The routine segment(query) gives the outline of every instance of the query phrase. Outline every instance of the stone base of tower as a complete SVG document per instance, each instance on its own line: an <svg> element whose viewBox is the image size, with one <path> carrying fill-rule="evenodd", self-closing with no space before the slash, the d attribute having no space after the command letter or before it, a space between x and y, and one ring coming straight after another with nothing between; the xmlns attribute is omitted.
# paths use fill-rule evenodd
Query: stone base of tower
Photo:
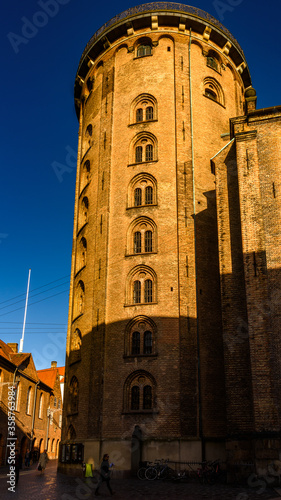
<svg viewBox="0 0 281 500"><path fill-rule="evenodd" d="M83 463L92 465L93 470L99 470L101 459L104 454L109 454L110 458L110 462L114 463L114 477L126 477L136 474L139 467L140 462L152 462L163 459L171 462L172 468L180 468L180 464L186 462L202 462L202 445L201 440L195 439L144 439L140 441L137 439L107 439L103 440L85 440L82 444L84 448ZM208 440L205 444L205 456L206 460L225 460L225 442ZM63 463L59 462L58 471L66 474L83 476L82 463Z"/></svg>

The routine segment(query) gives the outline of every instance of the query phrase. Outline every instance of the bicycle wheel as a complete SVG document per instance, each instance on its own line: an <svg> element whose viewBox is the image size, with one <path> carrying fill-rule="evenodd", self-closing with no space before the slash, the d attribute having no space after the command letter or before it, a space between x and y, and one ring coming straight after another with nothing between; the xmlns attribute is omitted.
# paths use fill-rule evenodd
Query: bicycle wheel
<svg viewBox="0 0 281 500"><path fill-rule="evenodd" d="M154 467L150 467L146 469L145 474L146 479L151 480L155 480L157 477L157 471Z"/></svg>
<svg viewBox="0 0 281 500"><path fill-rule="evenodd" d="M140 467L142 468L138 469L137 473L137 477L141 480L145 480L146 479L145 475L146 469L145 467Z"/></svg>
<svg viewBox="0 0 281 500"><path fill-rule="evenodd" d="M162 477L164 479L173 479L176 475L175 471L172 469L168 467L166 468L160 473L160 477Z"/></svg>

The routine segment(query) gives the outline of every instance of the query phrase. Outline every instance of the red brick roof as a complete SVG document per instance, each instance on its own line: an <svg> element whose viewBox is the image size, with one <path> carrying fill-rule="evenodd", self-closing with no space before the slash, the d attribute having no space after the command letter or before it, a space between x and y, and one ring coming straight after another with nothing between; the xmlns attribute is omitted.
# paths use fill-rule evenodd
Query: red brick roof
<svg viewBox="0 0 281 500"><path fill-rule="evenodd" d="M57 373L61 374L64 374L64 367L61 367L57 368L51 368L40 370L37 371L38 376L41 381L53 389L56 381ZM63 373L59 372L63 370Z"/></svg>
<svg viewBox="0 0 281 500"><path fill-rule="evenodd" d="M0 355L11 362L16 366L20 366L23 362L24 361L30 357L32 355L29 353L15 353L10 346L7 345L4 341L0 340Z"/></svg>

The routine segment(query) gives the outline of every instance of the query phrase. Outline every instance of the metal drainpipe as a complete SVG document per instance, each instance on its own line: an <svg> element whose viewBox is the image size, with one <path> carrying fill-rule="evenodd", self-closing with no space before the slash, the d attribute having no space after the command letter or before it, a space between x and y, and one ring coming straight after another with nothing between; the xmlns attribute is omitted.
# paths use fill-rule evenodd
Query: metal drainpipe
<svg viewBox="0 0 281 500"><path fill-rule="evenodd" d="M37 393L38 385L40 384L40 380L36 383L35 388L34 401L33 410L32 421L31 436L31 440L30 438L31 443L30 448L30 453L31 451L33 438L34 430L35 415L36 405Z"/></svg>
<svg viewBox="0 0 281 500"><path fill-rule="evenodd" d="M196 290L196 301L197 323L197 356L198 360L197 365L198 387L198 414L199 436L201 439L201 451L202 461L205 460L205 441L203 436L202 421L201 391L200 362L200 354L199 321L198 294L197 265L197 250L196 227L196 215L195 192L195 186L194 163L194 150L193 127L193 118L192 95L191 65L191 35L192 31L190 27L189 52L189 79L190 101L190 116L191 138L192 167L192 177L193 199L193 206L194 228L194 239L195 261Z"/></svg>

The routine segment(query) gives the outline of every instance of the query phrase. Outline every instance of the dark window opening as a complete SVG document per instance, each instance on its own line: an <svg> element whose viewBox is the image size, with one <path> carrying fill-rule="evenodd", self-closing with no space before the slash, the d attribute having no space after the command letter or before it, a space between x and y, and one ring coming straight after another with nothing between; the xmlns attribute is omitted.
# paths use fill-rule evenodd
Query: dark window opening
<svg viewBox="0 0 281 500"><path fill-rule="evenodd" d="M135 162L138 163L142 162L142 146L137 146L135 152Z"/></svg>
<svg viewBox="0 0 281 500"><path fill-rule="evenodd" d="M134 410L138 410L139 408L140 393L139 388L138 386L133 386L131 390L131 409Z"/></svg>
<svg viewBox="0 0 281 500"><path fill-rule="evenodd" d="M152 407L152 390L151 386L147 385L146 385L143 390L143 409L151 409Z"/></svg>
<svg viewBox="0 0 281 500"><path fill-rule="evenodd" d="M136 110L136 122L144 121L143 120L143 110L144 109L140 108Z"/></svg>
<svg viewBox="0 0 281 500"><path fill-rule="evenodd" d="M152 106L148 106L146 109L146 120L153 120L153 108Z"/></svg>
<svg viewBox="0 0 281 500"><path fill-rule="evenodd" d="M135 331L132 335L132 355L136 355L140 354L140 332Z"/></svg>
<svg viewBox="0 0 281 500"><path fill-rule="evenodd" d="M142 193L141 188L136 188L134 192L134 206L140 206L142 203Z"/></svg>
<svg viewBox="0 0 281 500"><path fill-rule="evenodd" d="M151 55L151 46L149 45L140 45L137 50L137 57L142 57L147 55Z"/></svg>
<svg viewBox="0 0 281 500"><path fill-rule="evenodd" d="M152 302L152 280L149 279L145 281L145 288L144 292L145 296L145 303L149 303Z"/></svg>
<svg viewBox="0 0 281 500"><path fill-rule="evenodd" d="M145 252L152 252L152 230L151 232L150 230L145 232Z"/></svg>
<svg viewBox="0 0 281 500"><path fill-rule="evenodd" d="M145 188L145 204L152 204L153 202L153 188L150 186L149 186Z"/></svg>
<svg viewBox="0 0 281 500"><path fill-rule="evenodd" d="M153 146L150 144L146 146L145 155L145 161L153 161Z"/></svg>
<svg viewBox="0 0 281 500"><path fill-rule="evenodd" d="M145 331L144 334L144 354L151 354L152 352L152 332L150 331Z"/></svg>
<svg viewBox="0 0 281 500"><path fill-rule="evenodd" d="M134 253L141 253L141 233L138 231L134 233Z"/></svg>
<svg viewBox="0 0 281 500"><path fill-rule="evenodd" d="M134 282L133 287L133 302L136 303L140 303L141 301L141 282L137 280L137 281Z"/></svg>

